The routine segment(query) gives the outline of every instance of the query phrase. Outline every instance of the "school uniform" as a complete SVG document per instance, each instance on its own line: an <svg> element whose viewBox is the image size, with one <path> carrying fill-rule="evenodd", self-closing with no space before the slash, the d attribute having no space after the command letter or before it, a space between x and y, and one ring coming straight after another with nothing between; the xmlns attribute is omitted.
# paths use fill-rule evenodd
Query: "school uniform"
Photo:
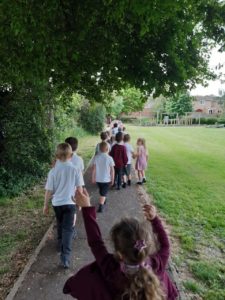
<svg viewBox="0 0 225 300"><path fill-rule="evenodd" d="M123 143L116 143L112 148L110 154L114 160L115 164L115 181L117 185L117 188L120 188L122 181L122 176L124 168L127 165L128 159L125 146L124 147Z"/></svg>
<svg viewBox="0 0 225 300"><path fill-rule="evenodd" d="M76 191L76 187L80 187L84 184L83 180L83 176L79 169L78 169L72 165L71 161L67 161L63 162L57 159L56 165L49 172L45 189L53 193L52 201L52 205L56 215L57 223L58 240L61 248L61 258L62 262L69 261L71 252L72 245L73 227L75 208L74 196Z"/></svg>
<svg viewBox="0 0 225 300"><path fill-rule="evenodd" d="M119 128L117 127L113 127L112 130L112 135L115 136L117 136L115 135L119 132Z"/></svg>
<svg viewBox="0 0 225 300"><path fill-rule="evenodd" d="M71 161L74 166L78 169L79 169L82 174L83 174L84 170L84 163L83 159L79 156L78 156L76 152L73 152L73 154L71 158Z"/></svg>
<svg viewBox="0 0 225 300"><path fill-rule="evenodd" d="M87 207L82 209L83 217L87 235L88 243L96 260L92 263L84 267L73 276L68 279L65 284L63 290L63 294L69 294L73 297L79 300L112 300L116 298L120 299L127 283L127 278L124 272L124 265L116 260L113 254L109 253L102 239L100 229L96 221L96 213L94 207ZM160 219L157 217L151 222L153 230L157 235L160 245L160 250L156 253L148 257L144 264L146 268L152 269L158 277L165 292L167 300L175 300L179 294L166 272L166 268L169 256L169 243L167 235L163 227Z"/></svg>
<svg viewBox="0 0 225 300"><path fill-rule="evenodd" d="M131 170L132 158L132 153L134 153L134 151L133 147L130 143L126 142L125 144L124 142L124 147L125 145L128 161L126 167L124 169L124 174L128 176L131 174Z"/></svg>
<svg viewBox="0 0 225 300"><path fill-rule="evenodd" d="M95 156L93 163L95 165L96 169L96 182L99 188L99 190L100 196L105 197L106 197L108 193L109 187L111 180L111 167L114 167L114 163L113 158L106 153L104 153L100 152L99 154Z"/></svg>
<svg viewBox="0 0 225 300"><path fill-rule="evenodd" d="M83 159L79 156L78 156L76 152L73 152L73 154L71 158L71 160L72 164L81 172L82 175L84 172L84 163ZM85 187L84 178L83 179L83 187Z"/></svg>

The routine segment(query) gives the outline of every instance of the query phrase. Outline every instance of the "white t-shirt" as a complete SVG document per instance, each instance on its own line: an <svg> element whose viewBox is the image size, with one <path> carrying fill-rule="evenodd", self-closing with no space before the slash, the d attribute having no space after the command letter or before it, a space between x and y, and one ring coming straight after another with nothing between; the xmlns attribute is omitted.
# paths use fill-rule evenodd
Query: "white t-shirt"
<svg viewBox="0 0 225 300"><path fill-rule="evenodd" d="M72 157L71 160L72 164L78 169L80 170L81 174L83 174L84 170L84 164L83 159L74 152ZM83 186L84 184L84 178L83 180Z"/></svg>
<svg viewBox="0 0 225 300"><path fill-rule="evenodd" d="M127 142L125 143L124 144L126 148L126 151L128 159L128 160L127 164L131 164L132 162L132 154L134 151L133 146Z"/></svg>
<svg viewBox="0 0 225 300"><path fill-rule="evenodd" d="M118 131L118 127L114 127L113 129L112 127L112 135L116 136L115 135L117 134L119 130Z"/></svg>
<svg viewBox="0 0 225 300"><path fill-rule="evenodd" d="M99 154L95 156L93 164L96 166L96 182L107 183L111 181L110 168L114 166L115 165L114 162L113 158L106 153L99 153Z"/></svg>
<svg viewBox="0 0 225 300"><path fill-rule="evenodd" d="M46 184L45 189L53 192L52 205L54 206L58 206L75 204L72 198L74 197L75 193L77 187L81 187L84 183L83 180L83 176L81 172L78 168L74 167L71 161L64 162L57 160L55 167L50 170Z"/></svg>
<svg viewBox="0 0 225 300"><path fill-rule="evenodd" d="M72 157L71 160L72 164L77 168L83 173L84 169L84 164L83 159L74 152Z"/></svg>

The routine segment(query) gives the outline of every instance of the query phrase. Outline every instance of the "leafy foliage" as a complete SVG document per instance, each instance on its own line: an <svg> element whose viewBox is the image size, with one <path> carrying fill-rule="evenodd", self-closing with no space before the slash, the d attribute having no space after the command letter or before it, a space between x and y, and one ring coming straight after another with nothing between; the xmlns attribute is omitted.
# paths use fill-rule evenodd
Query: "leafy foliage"
<svg viewBox="0 0 225 300"><path fill-rule="evenodd" d="M99 104L95 104L91 106L91 105L87 103L80 109L79 123L85 130L93 134L97 134L98 133L104 129L106 114L106 110L104 106Z"/></svg>
<svg viewBox="0 0 225 300"><path fill-rule="evenodd" d="M107 110L107 112L113 116L114 117L120 117L120 113L128 114L132 112L140 111L143 110L145 102L146 102L147 98L141 91L141 90L134 87L133 87L128 86L123 88L118 91L114 91L110 94L104 94L106 95L106 99L105 103Z"/></svg>
<svg viewBox="0 0 225 300"><path fill-rule="evenodd" d="M75 91L98 100L102 90L117 90L126 83L158 95L172 93L183 88L187 88L211 76L211 72L207 71L208 49L215 41L224 47L225 33L224 27L225 19L225 6L223 2L214 0L146 1L133 0L109 1L104 0L100 1L85 0L73 1L46 1L42 3L31 1L10 1L5 0L1 1L0 20L1 28L0 35L0 47L1 63L0 84L18 86L25 84L29 87L30 83L41 86L46 85L57 87L58 91L62 92L66 89L71 92Z"/></svg>
<svg viewBox="0 0 225 300"><path fill-rule="evenodd" d="M185 115L186 112L192 112L193 109L192 104L192 97L187 93L179 93L175 95L175 96L168 99L165 104L165 108L167 112L172 113L178 113L180 117L181 116Z"/></svg>

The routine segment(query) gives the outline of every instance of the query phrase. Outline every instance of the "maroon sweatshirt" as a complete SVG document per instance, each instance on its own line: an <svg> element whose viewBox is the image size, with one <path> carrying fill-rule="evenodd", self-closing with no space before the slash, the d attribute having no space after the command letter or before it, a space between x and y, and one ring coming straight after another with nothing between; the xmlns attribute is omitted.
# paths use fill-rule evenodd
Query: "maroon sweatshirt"
<svg viewBox="0 0 225 300"><path fill-rule="evenodd" d="M94 207L87 207L82 209L85 226L87 234L88 243L96 260L95 262L84 267L73 276L67 280L63 289L63 294L69 294L73 297L79 300L113 300L115 297L123 294L127 279L122 269L121 265L112 254L108 253L105 245L102 239L100 230L96 220L96 213ZM178 293L166 272L166 268L169 256L169 241L166 233L159 218L157 216L152 222L153 231L158 235L158 240L160 244L160 250L155 254L151 256L145 261L152 269L159 278L167 296L166 300L173 300L177 298Z"/></svg>
<svg viewBox="0 0 225 300"><path fill-rule="evenodd" d="M128 161L127 153L126 151L126 147L124 145L116 143L112 148L110 154L113 158L115 163L115 167L118 168L122 168L126 166Z"/></svg>

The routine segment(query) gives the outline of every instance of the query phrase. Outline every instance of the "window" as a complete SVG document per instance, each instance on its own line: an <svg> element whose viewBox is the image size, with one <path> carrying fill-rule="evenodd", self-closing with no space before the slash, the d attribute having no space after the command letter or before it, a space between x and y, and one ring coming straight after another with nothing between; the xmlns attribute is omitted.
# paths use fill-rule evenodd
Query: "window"
<svg viewBox="0 0 225 300"><path fill-rule="evenodd" d="M203 105L205 104L205 100L200 100L200 104Z"/></svg>

